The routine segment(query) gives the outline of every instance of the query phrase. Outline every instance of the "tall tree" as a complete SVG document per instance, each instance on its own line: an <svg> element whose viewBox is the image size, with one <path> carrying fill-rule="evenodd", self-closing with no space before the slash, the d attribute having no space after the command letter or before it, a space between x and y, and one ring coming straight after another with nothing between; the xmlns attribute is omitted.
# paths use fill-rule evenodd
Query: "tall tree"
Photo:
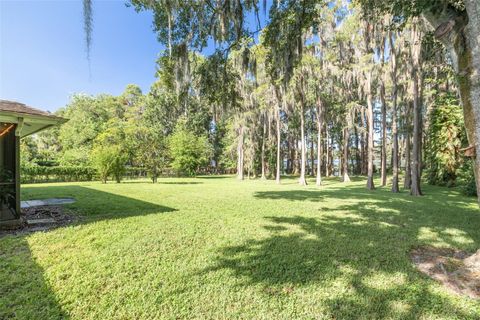
<svg viewBox="0 0 480 320"><path fill-rule="evenodd" d="M476 107L480 102L480 41L478 37L480 33L480 2L476 0L466 0L462 1L452 0L418 0L412 1L394 0L390 1L376 0L358 0L364 8L364 12L375 16L382 12L389 12L398 17L422 16L426 18L434 32L436 38L444 44L449 52L457 77L457 81L464 112L465 125L470 145L476 155L474 173L475 173L477 189L480 189L480 137L480 108Z"/></svg>
<svg viewBox="0 0 480 320"><path fill-rule="evenodd" d="M422 43L420 27L417 18L412 21L411 35L410 54L411 58L410 71L412 91L413 107L413 141L411 177L412 178L411 185L410 194L414 196L418 196L422 195L420 184L421 180L421 150L422 128L422 109L420 93L420 77L421 51Z"/></svg>
<svg viewBox="0 0 480 320"><path fill-rule="evenodd" d="M399 193L399 145L398 138L397 109L398 83L397 85L397 48L399 44L394 41L395 32L391 31L389 33L389 40L391 63L391 69L390 73L392 82L392 139L393 146L392 155L392 163L393 167L392 169L393 173L392 182L392 186L391 191L395 193Z"/></svg>

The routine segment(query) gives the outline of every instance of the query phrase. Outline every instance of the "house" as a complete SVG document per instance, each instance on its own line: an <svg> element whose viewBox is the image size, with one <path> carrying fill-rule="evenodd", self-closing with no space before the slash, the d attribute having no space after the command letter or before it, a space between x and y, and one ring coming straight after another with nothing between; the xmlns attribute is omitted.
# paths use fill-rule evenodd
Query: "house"
<svg viewBox="0 0 480 320"><path fill-rule="evenodd" d="M0 227L5 226L13 226L21 224L20 197L20 139L39 132L50 127L66 122L66 119L51 114L25 105L21 103L4 100L0 100Z"/></svg>

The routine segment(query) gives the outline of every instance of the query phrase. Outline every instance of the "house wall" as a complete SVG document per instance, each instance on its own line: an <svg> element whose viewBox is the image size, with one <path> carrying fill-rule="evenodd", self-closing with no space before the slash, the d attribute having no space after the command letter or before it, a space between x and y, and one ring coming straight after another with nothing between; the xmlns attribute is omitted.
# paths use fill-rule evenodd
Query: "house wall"
<svg viewBox="0 0 480 320"><path fill-rule="evenodd" d="M19 156L20 138L15 135L15 127L11 130L0 137L0 222L18 219L20 210L19 183Z"/></svg>

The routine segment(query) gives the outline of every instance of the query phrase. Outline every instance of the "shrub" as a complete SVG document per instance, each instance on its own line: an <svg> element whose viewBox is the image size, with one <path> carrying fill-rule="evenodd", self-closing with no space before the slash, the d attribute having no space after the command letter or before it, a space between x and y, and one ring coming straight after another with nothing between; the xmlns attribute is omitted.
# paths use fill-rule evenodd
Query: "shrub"
<svg viewBox="0 0 480 320"><path fill-rule="evenodd" d="M22 164L21 171L21 183L46 182L61 182L84 181L91 181L95 178L96 174L95 168L84 166L41 166L30 164Z"/></svg>
<svg viewBox="0 0 480 320"><path fill-rule="evenodd" d="M97 170L99 176L102 182L105 183L110 175L113 175L117 183L120 182L122 177L125 172L125 167L128 156L123 152L119 146L115 145L102 145L95 147L92 153L92 162L94 166Z"/></svg>
<svg viewBox="0 0 480 320"><path fill-rule="evenodd" d="M456 97L451 94L442 94L437 97L435 101L435 106L429 115L430 123L427 134L428 138L426 153L427 179L430 184L441 185L451 187L455 185L457 178L459 169L462 164L462 158L459 150L464 142L466 144L466 135L464 127L462 109Z"/></svg>
<svg viewBox="0 0 480 320"><path fill-rule="evenodd" d="M179 121L174 132L167 142L172 160L171 167L178 173L192 176L196 174L200 167L208 164L209 157L211 154L211 148L207 138L203 136L197 136L191 131L187 129L183 121Z"/></svg>
<svg viewBox="0 0 480 320"><path fill-rule="evenodd" d="M477 191L475 178L473 170L474 162L475 161L470 159L466 161L465 161L463 166L462 166L460 170L459 177L460 182L459 183L462 193L468 196L477 196Z"/></svg>

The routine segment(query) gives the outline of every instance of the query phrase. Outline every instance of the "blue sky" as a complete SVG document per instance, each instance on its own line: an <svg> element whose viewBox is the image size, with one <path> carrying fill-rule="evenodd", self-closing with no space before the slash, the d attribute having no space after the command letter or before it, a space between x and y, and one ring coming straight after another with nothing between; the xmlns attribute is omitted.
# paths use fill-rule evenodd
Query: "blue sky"
<svg viewBox="0 0 480 320"><path fill-rule="evenodd" d="M81 1L10 1L0 0L0 98L17 101L45 110L54 111L68 103L70 96L75 93L97 94L101 93L120 94L128 83L138 84L146 93L154 80L156 58L163 48L158 42L152 28L152 15L147 12L137 13L134 9L125 6L125 1L116 1L94 0L94 18L93 41L91 53L91 78L85 52Z"/></svg>
<svg viewBox="0 0 480 320"><path fill-rule="evenodd" d="M83 5L81 0L58 0L54 1L38 0L0 0L0 98L24 103L43 110L54 111L67 104L72 94L79 93L93 94L106 93L117 95L123 91L127 84L133 83L139 85L145 93L149 91L150 86L154 81L157 56L165 49L157 40L152 27L153 16L150 12L137 12L131 7L125 7L126 0L93 0L94 19L93 26L90 73L85 51L85 37L83 29ZM246 22L249 29L257 30L256 18L252 13L247 16ZM213 52L213 40L208 47L203 50L204 55ZM267 19L263 13L259 15L263 27ZM267 0L267 9L271 4L271 0Z"/></svg>

